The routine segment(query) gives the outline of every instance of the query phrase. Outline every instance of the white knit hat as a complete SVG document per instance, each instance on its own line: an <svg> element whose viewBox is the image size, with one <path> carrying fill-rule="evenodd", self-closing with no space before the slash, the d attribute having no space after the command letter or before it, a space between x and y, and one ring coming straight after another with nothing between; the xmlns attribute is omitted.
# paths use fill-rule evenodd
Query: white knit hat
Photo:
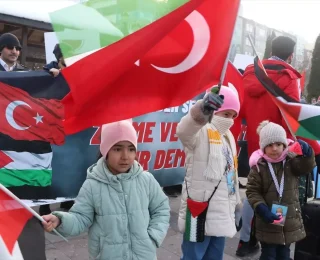
<svg viewBox="0 0 320 260"><path fill-rule="evenodd" d="M257 132L260 137L259 143L260 145L260 149L263 150L270 144L278 142L284 144L287 148L288 144L288 143L285 129L281 126L277 124L267 121L262 121L257 129Z"/></svg>

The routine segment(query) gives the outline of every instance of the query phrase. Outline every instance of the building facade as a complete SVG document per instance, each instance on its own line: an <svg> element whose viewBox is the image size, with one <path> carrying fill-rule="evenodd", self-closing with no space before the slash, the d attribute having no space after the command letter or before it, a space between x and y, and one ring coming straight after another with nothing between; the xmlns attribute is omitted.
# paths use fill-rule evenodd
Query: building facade
<svg viewBox="0 0 320 260"><path fill-rule="evenodd" d="M238 54L243 54L251 56L254 56L254 52L249 40L249 34L253 42L258 55L261 60L263 58L266 46L266 42L269 35L273 32L278 36L282 35L287 36L291 38L297 43L295 49L294 58L292 64L294 67L299 68L303 62L305 55L305 51L307 42L302 38L291 33L286 32L274 29L267 26L241 16L238 16L235 30L232 41L229 59L233 61L237 53Z"/></svg>

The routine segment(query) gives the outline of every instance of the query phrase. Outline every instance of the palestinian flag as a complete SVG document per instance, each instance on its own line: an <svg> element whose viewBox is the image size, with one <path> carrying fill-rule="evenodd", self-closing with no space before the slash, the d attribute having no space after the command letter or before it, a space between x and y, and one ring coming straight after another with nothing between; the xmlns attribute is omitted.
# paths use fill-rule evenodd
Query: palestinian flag
<svg viewBox="0 0 320 260"><path fill-rule="evenodd" d="M32 218L32 214L27 210L16 200L5 191L6 190L0 183L0 260L25 260L46 259L45 254L45 242L43 229L39 220Z"/></svg>
<svg viewBox="0 0 320 260"><path fill-rule="evenodd" d="M263 86L269 93L276 104L280 110L288 126L293 135L315 140L320 140L320 133L319 129L320 125L320 107L306 104L302 104L286 95L269 77L266 72L259 58L257 56L254 60L254 64L255 74L258 79Z"/></svg>
<svg viewBox="0 0 320 260"><path fill-rule="evenodd" d="M185 231L184 236L185 240L192 242L201 242L204 240L205 234L205 224L208 207L209 203L207 202L198 202L188 198L187 201L186 222Z"/></svg>
<svg viewBox="0 0 320 260"><path fill-rule="evenodd" d="M54 78L46 72L0 72L0 154L0 183L11 190L15 195L22 199L50 199L50 188L52 177L52 169L51 165L52 157L52 153L51 144L59 145L63 145L65 135L62 122L64 115L63 104L59 101L70 91L62 76Z"/></svg>

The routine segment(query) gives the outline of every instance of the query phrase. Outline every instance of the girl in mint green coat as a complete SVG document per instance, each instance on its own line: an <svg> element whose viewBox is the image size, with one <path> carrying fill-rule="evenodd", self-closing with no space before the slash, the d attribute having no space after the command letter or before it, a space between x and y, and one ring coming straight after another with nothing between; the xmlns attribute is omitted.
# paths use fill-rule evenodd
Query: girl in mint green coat
<svg viewBox="0 0 320 260"><path fill-rule="evenodd" d="M168 199L151 173L144 171L142 167L135 159L137 148L137 139L136 132L130 121L123 121L104 125L102 128L100 149L102 156L97 163L91 166L87 172L87 177L75 201L74 205L69 212L53 212L52 214L43 216L47 223L43 223L45 230L51 232L54 227L65 236L75 236L89 229L89 241L88 246L90 259L109 260L123 259L128 260L151 260L156 259L156 248L160 246L165 237L169 225L170 211Z"/></svg>

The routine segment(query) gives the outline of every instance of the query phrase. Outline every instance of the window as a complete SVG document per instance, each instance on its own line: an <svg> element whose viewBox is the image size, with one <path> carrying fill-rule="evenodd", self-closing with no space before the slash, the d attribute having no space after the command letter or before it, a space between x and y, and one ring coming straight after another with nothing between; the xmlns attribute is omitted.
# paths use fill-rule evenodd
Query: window
<svg viewBox="0 0 320 260"><path fill-rule="evenodd" d="M247 32L251 32L252 34L253 30L253 25L248 23L247 22L246 27Z"/></svg>
<svg viewBox="0 0 320 260"><path fill-rule="evenodd" d="M265 30L263 29L259 29L259 35L264 37L265 35Z"/></svg>

